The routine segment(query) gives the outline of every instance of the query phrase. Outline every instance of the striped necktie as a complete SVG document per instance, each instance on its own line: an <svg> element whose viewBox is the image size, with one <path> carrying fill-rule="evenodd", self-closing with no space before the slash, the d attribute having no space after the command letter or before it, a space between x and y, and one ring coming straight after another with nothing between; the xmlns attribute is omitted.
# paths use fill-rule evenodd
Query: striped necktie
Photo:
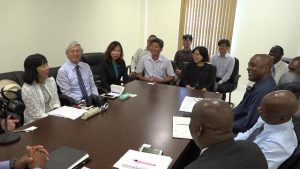
<svg viewBox="0 0 300 169"><path fill-rule="evenodd" d="M88 95L83 81L81 74L79 70L79 65L75 65L77 66L74 68L76 68L76 72L78 79L78 81L82 95L83 97L81 98L85 100L86 98L87 100Z"/></svg>
<svg viewBox="0 0 300 169"><path fill-rule="evenodd" d="M261 131L262 132L264 128L264 124L263 124L254 130L253 131L246 140L249 141L253 142L260 133L261 135Z"/></svg>

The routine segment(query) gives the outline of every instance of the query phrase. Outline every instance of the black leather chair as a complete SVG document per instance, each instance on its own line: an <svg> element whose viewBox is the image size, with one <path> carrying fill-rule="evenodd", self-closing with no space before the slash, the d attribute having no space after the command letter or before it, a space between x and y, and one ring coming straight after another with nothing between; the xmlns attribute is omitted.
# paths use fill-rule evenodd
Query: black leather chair
<svg viewBox="0 0 300 169"><path fill-rule="evenodd" d="M60 102L62 106L66 105L67 106L72 106L76 104L75 100L72 98L63 94L62 93L60 90L59 86L57 84L57 89ZM56 67L53 67L49 69L49 72L50 76L54 78L55 79L56 79L58 71L60 67L60 66Z"/></svg>
<svg viewBox="0 0 300 169"><path fill-rule="evenodd" d="M288 90L294 93L297 97L299 100L300 94L300 75L296 73L292 72L288 72L284 74L283 74L280 79L278 83L278 88L281 90Z"/></svg>
<svg viewBox="0 0 300 169"><path fill-rule="evenodd" d="M12 115L20 119L20 121L17 125L16 127L19 127L23 125L24 121L24 115L23 113L25 109L25 106L21 98L21 91L17 92L19 96L17 99L9 101L11 106L14 110L13 114ZM1 73L0 76L0 80L8 79L13 81L17 83L21 88L24 83L23 76L23 71L11 71L13 72L9 72ZM1 130L0 132L1 134Z"/></svg>
<svg viewBox="0 0 300 169"><path fill-rule="evenodd" d="M237 58L233 58L235 59L235 64L231 75L229 80L226 82L229 82L225 84L227 85L226 87L227 89L224 94L229 93L229 103L231 107L234 107L234 105L231 101L231 92L232 92L237 89L239 78L242 76L240 75L239 74L239 60Z"/></svg>
<svg viewBox="0 0 300 169"><path fill-rule="evenodd" d="M283 57L281 60L286 63L287 63L288 65L291 60L291 58L289 58Z"/></svg>
<svg viewBox="0 0 300 169"><path fill-rule="evenodd" d="M98 90L99 94L102 93L107 92L107 90L110 90L110 87L104 84L107 84L102 82L106 82L105 69L105 65L106 59L104 53L100 52L97 53L84 53L82 56L82 61L88 64L90 67L93 74L94 80Z"/></svg>
<svg viewBox="0 0 300 169"><path fill-rule="evenodd" d="M300 167L300 117L293 117L292 121L293 119L294 128L298 141L298 145L296 149L290 158L288 159L282 164L280 166L278 169L300 169L297 167Z"/></svg>

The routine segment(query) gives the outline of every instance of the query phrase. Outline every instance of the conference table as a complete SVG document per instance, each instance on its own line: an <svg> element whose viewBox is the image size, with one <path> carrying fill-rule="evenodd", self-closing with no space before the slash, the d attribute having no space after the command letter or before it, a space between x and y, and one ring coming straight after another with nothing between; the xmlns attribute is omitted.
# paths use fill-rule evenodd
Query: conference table
<svg viewBox="0 0 300 169"><path fill-rule="evenodd" d="M221 94L210 92L205 92L174 86L159 84L152 85L142 81L136 80L126 84L125 92L132 93L138 95L123 101L117 99L108 101L109 105L109 109L85 121L79 118L74 120L51 116L41 119L23 127L37 126L39 128L29 133L21 132L21 138L18 142L7 145L0 146L0 160L6 160L15 157L19 157L24 154L26 145L44 145L50 152L62 146L67 146L88 152L91 160L86 166L92 169L106 169L113 168L113 164L119 160L129 149L137 150L144 143L150 144L154 147L163 150L163 154L172 158L173 160L169 168L178 168L179 164L187 152L192 141L187 139L180 139L172 138L172 116L182 116L183 112L178 111L185 96L190 96L208 98L221 98Z"/></svg>

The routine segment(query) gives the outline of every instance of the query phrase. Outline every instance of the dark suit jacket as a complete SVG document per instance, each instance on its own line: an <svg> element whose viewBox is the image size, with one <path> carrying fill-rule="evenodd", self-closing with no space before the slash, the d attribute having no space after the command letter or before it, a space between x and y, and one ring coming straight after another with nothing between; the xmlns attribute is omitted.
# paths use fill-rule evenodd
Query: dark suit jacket
<svg viewBox="0 0 300 169"><path fill-rule="evenodd" d="M211 146L200 155L198 159L188 165L185 169L267 169L268 167L267 162L263 154L257 145L254 143L246 141L235 141L231 138L230 140Z"/></svg>
<svg viewBox="0 0 300 169"><path fill-rule="evenodd" d="M119 62L117 63L118 71L118 77L116 77L112 62L106 61L105 70L106 79L105 86L109 87L111 84L121 85L121 83L126 83L130 81L130 79L127 73L126 64L125 66L125 61L123 59ZM121 81L121 77L123 77L123 81Z"/></svg>

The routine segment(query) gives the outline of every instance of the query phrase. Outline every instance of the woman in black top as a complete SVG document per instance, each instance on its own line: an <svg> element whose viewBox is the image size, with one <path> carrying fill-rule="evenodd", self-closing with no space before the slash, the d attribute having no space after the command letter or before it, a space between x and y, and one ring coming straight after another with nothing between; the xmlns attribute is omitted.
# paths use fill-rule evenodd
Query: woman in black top
<svg viewBox="0 0 300 169"><path fill-rule="evenodd" d="M110 43L105 53L106 59L106 65L105 69L106 81L107 84L104 86L108 86L112 84L121 85L121 83L126 83L130 81L130 79L127 73L125 62L123 59L123 50L121 45L118 41L114 41ZM123 78L122 80L120 79Z"/></svg>
<svg viewBox="0 0 300 169"><path fill-rule="evenodd" d="M182 82L183 84L186 88L197 89L204 91L213 91L215 82L216 74L216 68L212 65L207 63L209 60L208 52L207 48L202 46L197 46L199 47L194 48L192 52L193 62L187 64L185 69L184 70L182 78Z"/></svg>

